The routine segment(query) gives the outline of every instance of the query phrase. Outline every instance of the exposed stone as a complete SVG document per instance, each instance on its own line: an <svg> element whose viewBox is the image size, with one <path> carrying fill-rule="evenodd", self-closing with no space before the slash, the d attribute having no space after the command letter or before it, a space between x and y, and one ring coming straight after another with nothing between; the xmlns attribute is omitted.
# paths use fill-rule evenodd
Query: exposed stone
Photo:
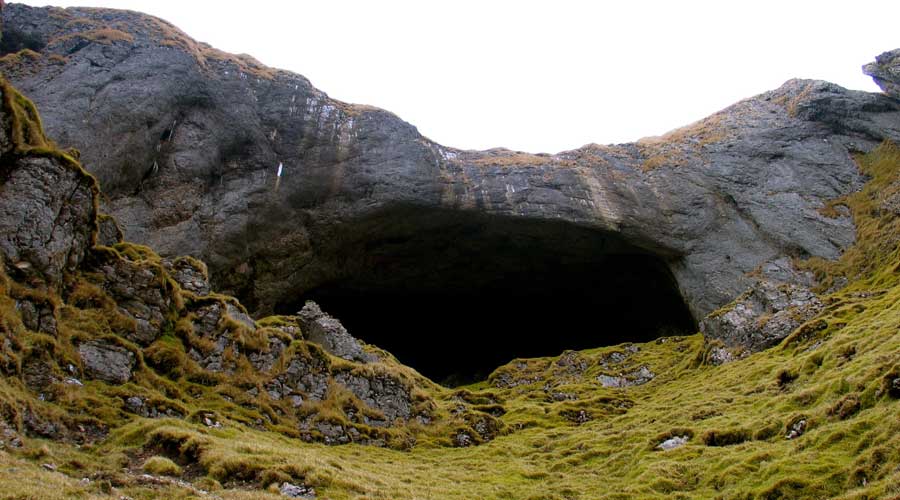
<svg viewBox="0 0 900 500"><path fill-rule="evenodd" d="M886 139L900 141L900 102L886 95L846 90L825 82L792 79L780 88L740 102L700 122L658 138L611 146L592 145L552 155L534 155L505 150L463 151L433 143L408 124L386 111L334 101L297 74L255 67L266 76L252 77L230 62L211 58L202 66L190 52L163 44L140 13L78 11L77 15L130 25L134 42L50 45L45 52L67 56L67 65L15 76L15 82L45 110L45 126L60 142L78 147L110 198L106 208L124 225L130 238L172 255L198 255L208 261L214 282L239 296L256 313L267 313L329 283L353 277L396 287L420 284L429 278L416 268L383 268L375 260L422 250L414 238L425 227L437 232L467 217L503 221L542 221L552 228L565 223L601 234L608 245L580 253L595 259L625 249L650 253L668 264L695 318L702 318L752 286L751 271L775 259L797 256L836 257L855 240L850 216L825 217L818 211L829 201L855 191L864 182L851 153L869 150ZM65 17L76 15L12 4L2 13L5 24L28 27L43 39L64 39L76 29ZM465 271L466 257L448 253L441 264ZM287 169L276 193L273 169L281 162ZM474 282L480 275L470 272L463 277Z"/></svg>
<svg viewBox="0 0 900 500"><path fill-rule="evenodd" d="M792 424L786 436L786 439L791 440L801 436L805 433L807 426L807 419L801 419Z"/></svg>
<svg viewBox="0 0 900 500"><path fill-rule="evenodd" d="M41 394L48 389L55 383L59 381L53 366L45 357L38 355L33 355L22 361L22 377L27 387L33 391Z"/></svg>
<svg viewBox="0 0 900 500"><path fill-rule="evenodd" d="M30 330L47 334L53 336L57 336L57 322L55 317L52 303L46 302L41 303L26 299L16 300L16 307L22 319L24 325Z"/></svg>
<svg viewBox="0 0 900 500"><path fill-rule="evenodd" d="M557 377L564 376L580 378L590 366L590 361L583 354L570 350L565 352L556 360L557 372Z"/></svg>
<svg viewBox="0 0 900 500"><path fill-rule="evenodd" d="M710 348L709 355L709 362L713 365L718 366L726 364L731 362L739 358L729 349L722 346L714 346ZM744 351L748 353L750 351Z"/></svg>
<svg viewBox="0 0 900 500"><path fill-rule="evenodd" d="M365 423L375 426L392 425L396 419L408 420L412 412L412 404L409 388L397 379L387 375L364 376L348 372L340 372L334 375L334 381L342 385L348 389L369 407L377 410L384 414L386 420L380 421L364 417Z"/></svg>
<svg viewBox="0 0 900 500"><path fill-rule="evenodd" d="M689 441L690 437L686 435L684 436L675 436L665 440L658 445L656 448L665 451L667 451L678 448L684 445Z"/></svg>
<svg viewBox="0 0 900 500"><path fill-rule="evenodd" d="M651 381L656 376L645 364L635 370L618 375L620 376L600 375L596 378L604 387L613 388L621 388L642 385Z"/></svg>
<svg viewBox="0 0 900 500"><path fill-rule="evenodd" d="M863 72L872 77L876 84L887 94L896 99L900 99L900 49L896 49L882 53L877 56L875 61L867 64L863 66Z"/></svg>
<svg viewBox="0 0 900 500"><path fill-rule="evenodd" d="M468 447L474 445L475 441L469 432L465 431L457 431L453 436L452 441L455 447Z"/></svg>
<svg viewBox="0 0 900 500"><path fill-rule="evenodd" d="M124 234L116 221L114 217L104 214L99 214L98 219L98 224L97 245L111 246L124 241Z"/></svg>
<svg viewBox="0 0 900 500"><path fill-rule="evenodd" d="M303 332L307 340L321 345L327 352L344 359L362 362L369 362L377 360L374 356L365 352L357 339L350 335L340 322L340 321L323 312L315 302L307 301L302 309L297 315Z"/></svg>
<svg viewBox="0 0 900 500"><path fill-rule="evenodd" d="M626 354L618 351L614 351L607 354L602 355L598 361L598 363L602 368L606 369L613 365L620 364L629 357Z"/></svg>
<svg viewBox="0 0 900 500"><path fill-rule="evenodd" d="M91 340L78 345L78 351L83 363L85 372L88 377L104 381L113 384L123 384L130 380L135 362L134 353L120 346L101 340Z"/></svg>
<svg viewBox="0 0 900 500"><path fill-rule="evenodd" d="M57 288L62 282L64 273L73 271L83 259L96 230L93 198L95 186L93 180L62 160L50 157L29 156L15 160L11 166L4 167L4 179L0 186L0 248L8 274L24 282L38 281Z"/></svg>
<svg viewBox="0 0 900 500"><path fill-rule="evenodd" d="M204 296L210 294L211 288L207 273L207 269L204 263L195 259L181 257L173 260L163 259L163 264L174 280L180 285L182 289L189 291L199 296Z"/></svg>
<svg viewBox="0 0 900 500"><path fill-rule="evenodd" d="M126 335L128 339L143 346L149 345L161 335L172 305L171 291L166 285L164 270L159 266L143 262L134 262L113 256L99 256L99 261L92 267L103 276L102 286L115 300L121 313L134 320L136 329Z"/></svg>
<svg viewBox="0 0 900 500"><path fill-rule="evenodd" d="M740 347L750 352L756 352L774 345L786 337L801 324L816 315L824 306L817 296L807 287L793 283L777 282L763 278L757 280L755 286L732 303L721 310L711 314L701 322L701 330L708 339L720 340L727 347Z"/></svg>
<svg viewBox="0 0 900 500"><path fill-rule="evenodd" d="M594 419L592 416L587 410L580 409L582 410L576 410L564 411L561 415L568 420L578 425L586 423Z"/></svg>
<svg viewBox="0 0 900 500"><path fill-rule="evenodd" d="M125 409L132 413L141 414L144 407L144 402L141 398L136 396L132 396L125 400Z"/></svg>
<svg viewBox="0 0 900 500"><path fill-rule="evenodd" d="M279 398L284 397L294 392L302 394L307 400L316 401L323 400L327 392L330 375L327 364L322 358L315 356L306 356L303 352L298 352L288 362L284 372L275 379L276 385L273 381L269 386L270 390L277 391Z"/></svg>
<svg viewBox="0 0 900 500"><path fill-rule="evenodd" d="M285 481L281 486L279 490L282 496L285 496L291 498L314 499L316 498L315 490L311 487L304 485L296 485Z"/></svg>

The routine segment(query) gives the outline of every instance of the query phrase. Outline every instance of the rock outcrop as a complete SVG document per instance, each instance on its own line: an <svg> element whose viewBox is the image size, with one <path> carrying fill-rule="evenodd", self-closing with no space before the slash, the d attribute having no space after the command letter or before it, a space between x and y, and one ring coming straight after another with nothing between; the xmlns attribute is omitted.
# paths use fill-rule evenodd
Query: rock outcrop
<svg viewBox="0 0 900 500"><path fill-rule="evenodd" d="M335 320L311 303L297 316L270 317L257 322L235 298L211 292L204 263L189 257L163 259L148 247L120 241L115 221L97 212L99 193L95 179L82 168L74 151L62 153L44 135L34 105L0 77L0 170L0 257L0 355L4 393L0 403L5 408L27 407L27 418L17 419L18 410L3 411L3 424L31 434L81 441L103 437L108 427L123 423L119 416L193 418L210 426L228 425L235 412L221 416L206 410L192 413L187 407L198 397L218 405L240 403L243 422L308 440L336 444L355 442L406 448L414 444L423 430L451 443L451 433L473 418L471 410L450 416L431 393L434 384L390 357L373 356ZM29 392L22 394L10 388L23 384ZM439 419L443 425L428 427Z"/></svg>
<svg viewBox="0 0 900 500"><path fill-rule="evenodd" d="M883 91L896 99L900 99L900 49L895 49L883 53L876 57L875 61L864 66L863 70L867 75L871 76Z"/></svg>
<svg viewBox="0 0 900 500"><path fill-rule="evenodd" d="M378 359L373 355L365 352L357 339L351 336L339 320L323 312L316 302L308 301L298 315L300 325L310 340L320 345L328 352L343 359L362 362L369 362Z"/></svg>
<svg viewBox="0 0 900 500"><path fill-rule="evenodd" d="M596 256L612 253L646 253L657 257L668 266L697 321L754 285L749 274L783 258L836 257L855 239L855 229L848 213L823 211L829 201L856 190L863 182L851 155L867 151L885 139L900 140L900 102L888 95L852 91L821 81L791 80L778 89L745 100L699 122L658 137L623 145L592 145L552 155L535 155L504 150L464 151L439 145L387 111L332 100L300 75L267 68L246 57L228 55L194 41L164 21L137 13L97 9L42 9L13 4L2 13L8 29L29 34L44 44L36 61L7 60L2 67L46 111L45 126L61 143L77 147L109 198L104 208L121 222L128 237L170 255L190 254L208 261L212 283L237 295L256 314L298 306L297 297L328 283L354 279L354 286L373 287L387 279L405 283L426 283L429 276L384 266L398 257L422 251L414 237L425 229L439 232L446 221L477 226L480 220L548 222L546 227L568 223L603 236L606 246L589 250ZM873 68L880 82L890 82L890 61ZM466 267L450 253L441 256L443 265ZM560 247L578 246L561 240ZM510 228L511 239L522 236Z"/></svg>

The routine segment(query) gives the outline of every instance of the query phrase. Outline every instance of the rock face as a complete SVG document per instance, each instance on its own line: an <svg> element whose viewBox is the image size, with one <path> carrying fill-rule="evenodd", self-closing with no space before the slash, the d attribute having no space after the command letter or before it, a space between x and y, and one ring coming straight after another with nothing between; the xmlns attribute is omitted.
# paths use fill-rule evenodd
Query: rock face
<svg viewBox="0 0 900 500"><path fill-rule="evenodd" d="M300 325L309 340L322 346L327 352L344 359L364 362L375 361L374 356L364 352L358 340L351 336L338 320L323 312L316 302L307 301L303 308L298 314Z"/></svg>
<svg viewBox="0 0 900 500"><path fill-rule="evenodd" d="M825 306L816 295L808 288L813 280L811 276L793 272L788 261L780 261L767 266L769 278L758 278L750 289L727 306L708 315L700 324L701 330L707 338L721 341L726 347L747 349L744 353L755 352L775 345L790 334L794 329L820 312Z"/></svg>
<svg viewBox="0 0 900 500"><path fill-rule="evenodd" d="M34 108L23 104L21 113L13 116L4 116L4 136L0 143L0 153L6 164L2 166L4 180L0 187L0 251L3 255L6 273L21 280L57 288L62 284L64 276L78 267L97 232L95 196L97 192L96 182L69 157L44 151L46 140L39 131L39 119ZM3 99L16 99L16 94L4 84L0 91Z"/></svg>
<svg viewBox="0 0 900 500"><path fill-rule="evenodd" d="M827 203L858 188L863 181L851 156L888 139L900 141L900 103L891 95L894 56L882 56L871 70L890 95L852 91L821 81L791 80L778 89L746 99L706 119L660 137L612 146L591 145L552 155L535 155L504 150L462 151L436 144L387 111L332 100L301 76L260 66L252 59L225 54L198 43L161 20L131 12L95 9L43 9L11 4L3 13L4 25L44 41L41 59L27 65L5 64L14 82L46 110L45 127L60 143L78 147L109 198L104 208L121 222L129 239L150 245L165 255L191 254L209 262L213 284L237 295L255 314L297 306L296 299L325 284L344 281L359 289L427 285L433 273L402 265L404 256L440 251L415 238L425 230L439 233L452 226L469 235L486 220L499 221L506 239L540 238L566 224L599 234L605 244L585 248L581 256L595 258L613 254L646 254L659 259L670 270L696 321L756 284L748 274L784 258L837 257L855 238L850 214L824 212ZM428 260L447 269L466 268L466 259L448 250ZM545 223L541 228L524 233L515 225L522 221ZM578 248L577 242L562 238L558 248ZM115 25L116 36L97 28Z"/></svg>
<svg viewBox="0 0 900 500"><path fill-rule="evenodd" d="M872 77L885 93L897 99L900 99L900 48L883 53L876 57L875 61L864 66L863 69L864 73Z"/></svg>
<svg viewBox="0 0 900 500"><path fill-rule="evenodd" d="M130 379L135 362L135 355L123 347L102 341L89 341L80 345L78 351L84 365L85 372L89 377L113 384L123 384Z"/></svg>

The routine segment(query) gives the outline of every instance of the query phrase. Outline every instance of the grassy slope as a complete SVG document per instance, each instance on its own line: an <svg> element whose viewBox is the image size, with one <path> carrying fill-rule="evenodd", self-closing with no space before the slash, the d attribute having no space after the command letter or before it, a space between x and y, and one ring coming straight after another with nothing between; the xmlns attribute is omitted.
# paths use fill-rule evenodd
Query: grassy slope
<svg viewBox="0 0 900 500"><path fill-rule="evenodd" d="M213 489L222 498L273 498L278 495L263 489L270 483L288 480L315 485L320 498L507 498L512 499L673 498L900 498L900 404L885 390L900 372L900 266L898 217L882 209L885 199L897 193L900 181L900 152L887 144L859 161L872 178L864 191L837 202L850 206L860 230L860 242L838 263L815 261L806 264L827 283L841 275L852 284L827 298L828 310L798 329L783 345L719 368L704 363L706 348L700 335L645 344L619 364L605 368L596 363L612 352L630 353L623 346L585 351L579 355L589 362L586 373L568 371L553 359L526 360L500 368L514 379L539 380L509 389L495 389L483 383L468 388L473 404L500 402L507 412L502 418L510 432L489 443L471 448L450 448L426 441L408 452L352 445L332 447L304 443L281 434L247 427L246 417L226 415L235 405L216 408L226 426L218 430L182 419L130 419L112 410L106 419L101 411L116 389L90 381L79 395L95 395L82 404L93 419L106 420L115 427L105 442L79 447L42 439L26 439L24 448L0 451L0 498L189 498L198 494L195 488ZM658 376L646 385L621 389L602 388L596 380L597 374L648 365ZM140 479L141 464L159 454L174 460L193 488L173 481ZM15 378L0 379L0 400L19 407L39 403ZM667 435L693 435L687 446L667 452L653 450ZM543 388L548 381L556 390L577 396L576 400L551 402ZM795 440L785 439L790 427L801 418L809 423L806 433ZM202 399L182 404L189 415L210 402ZM579 425L566 417L583 410L592 420ZM167 381L144 368L148 387ZM3 315L6 330L22 330L8 314ZM3 289L0 304L9 314L12 303ZM41 464L55 464L57 472L43 469ZM78 405L61 395L60 404ZM445 401L451 395L432 389Z"/></svg>

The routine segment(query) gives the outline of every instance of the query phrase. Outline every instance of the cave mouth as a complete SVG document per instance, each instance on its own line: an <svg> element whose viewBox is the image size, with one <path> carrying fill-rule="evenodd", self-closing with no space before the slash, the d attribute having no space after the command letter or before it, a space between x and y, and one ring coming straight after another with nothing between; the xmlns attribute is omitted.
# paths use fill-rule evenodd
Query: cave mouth
<svg viewBox="0 0 900 500"><path fill-rule="evenodd" d="M296 300L278 307L282 313L295 312L305 300L315 300L327 312L340 320L352 335L388 351L430 379L449 387L485 380L493 370L517 357L555 356L567 349L577 350L632 342L645 342L664 336L693 334L698 328L682 297L665 258L629 244L616 234L562 222L490 216L468 212L402 210L390 212L346 227L333 251L343 273L341 278L311 289Z"/></svg>

